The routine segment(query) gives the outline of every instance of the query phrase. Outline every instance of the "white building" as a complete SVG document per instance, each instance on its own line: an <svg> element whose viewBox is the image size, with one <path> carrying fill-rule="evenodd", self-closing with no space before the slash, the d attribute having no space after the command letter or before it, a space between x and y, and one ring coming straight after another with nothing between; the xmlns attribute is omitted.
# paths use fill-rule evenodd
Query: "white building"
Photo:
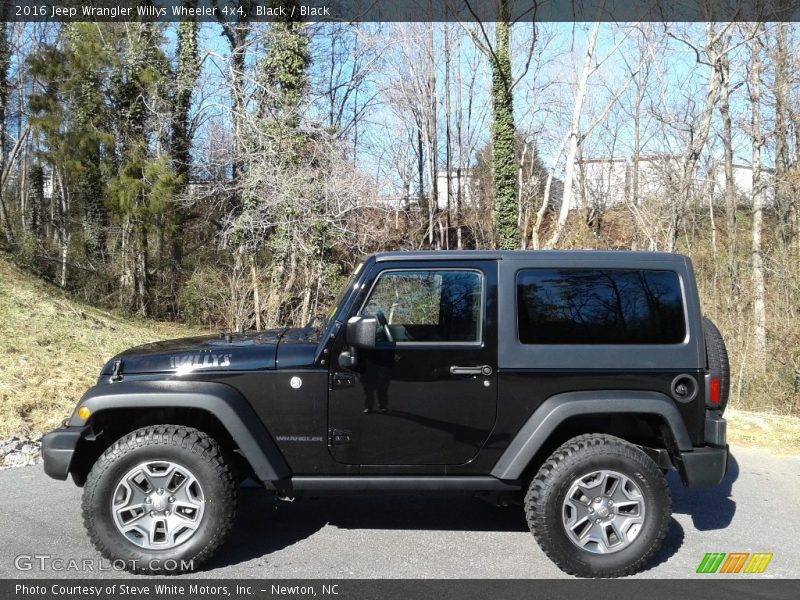
<svg viewBox="0 0 800 600"><path fill-rule="evenodd" d="M749 203L753 189L752 167L749 165L733 164L733 173L734 186L738 196L738 202ZM723 202L726 191L726 179L724 165L718 164L711 170L710 177L713 187L713 194L716 201ZM760 182L763 187L766 203L770 204L774 197L773 181L775 174L774 169L767 168L762 165L760 172Z"/></svg>
<svg viewBox="0 0 800 600"><path fill-rule="evenodd" d="M599 157L576 161L573 178L573 196L570 203L570 209L576 209L584 203L591 207L609 207L619 205L631 200L634 165L633 159L617 157ZM638 162L638 179L639 199L666 199L673 193L682 176L682 163L680 155L642 155ZM697 173L694 184L698 190L710 182L714 201L722 203L725 191L725 175L722 165L717 165L706 173ZM736 190L741 202L748 202L752 191L752 170L750 165L735 164L733 172ZM771 182L774 177L774 170L762 166L761 177L765 192L765 199L768 205L773 195Z"/></svg>
<svg viewBox="0 0 800 600"><path fill-rule="evenodd" d="M460 200L462 207L471 206L473 201L472 184L472 176L470 168L461 168L460 172L456 169L451 170L450 175L450 206L451 210L455 210L459 201ZM446 170L439 170L436 175L437 179L437 205L440 210L446 210L448 206L448 174ZM461 195L459 199L458 195L459 187L460 182Z"/></svg>

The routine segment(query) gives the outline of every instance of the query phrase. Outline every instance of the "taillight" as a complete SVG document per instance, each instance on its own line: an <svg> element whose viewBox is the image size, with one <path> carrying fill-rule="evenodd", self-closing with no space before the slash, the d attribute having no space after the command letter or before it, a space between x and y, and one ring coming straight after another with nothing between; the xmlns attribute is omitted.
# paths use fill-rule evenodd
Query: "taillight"
<svg viewBox="0 0 800 600"><path fill-rule="evenodd" d="M709 394L708 403L714 406L719 406L720 398L720 381L719 377L711 377L709 385Z"/></svg>

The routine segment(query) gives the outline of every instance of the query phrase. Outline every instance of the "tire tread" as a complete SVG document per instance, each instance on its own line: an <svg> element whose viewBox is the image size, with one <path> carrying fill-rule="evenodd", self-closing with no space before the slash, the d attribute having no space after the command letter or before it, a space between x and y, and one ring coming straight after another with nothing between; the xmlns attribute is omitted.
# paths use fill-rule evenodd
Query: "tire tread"
<svg viewBox="0 0 800 600"><path fill-rule="evenodd" d="M549 559L567 574L584 577L620 577L630 575L640 571L659 549L666 535L671 514L671 499L668 486L661 472L653 461L635 446L617 437L605 434L585 434L573 438L564 443L547 459L533 479L524 500L525 512L529 527L537 542ZM601 572L600 573L577 567L570 556L563 555L554 539L555 527L561 527L561 523L551 523L546 517L546 503L552 495L557 473L568 468L570 462L578 459L583 455L599 456L604 454L623 457L637 462L653 481L659 482L660 490L666 497L666 509L658 526L658 534L649 547L638 560L626 566Z"/></svg>
<svg viewBox="0 0 800 600"><path fill-rule="evenodd" d="M710 369L718 372L720 376L720 399L719 404L723 413L729 400L730 386L730 371L729 358L724 339L716 325L708 317L703 317L703 325L708 365Z"/></svg>
<svg viewBox="0 0 800 600"><path fill-rule="evenodd" d="M191 427L176 425L152 425L133 431L116 441L104 451L91 470L86 480L82 502L82 512L83 522L93 545L101 555L111 561L121 559L113 544L108 544L103 541L94 526L95 515L93 510L94 496L100 481L108 469L129 452L141 447L163 445L183 448L203 458L223 484L224 496L221 500L224 508L221 524L201 550L192 559L192 565L195 570L211 556L225 540L233 525L237 510L238 488L231 469L227 462L223 459L223 450L211 436ZM129 571L141 574L174 574L178 572L152 569L146 564L136 563L135 567L129 567Z"/></svg>

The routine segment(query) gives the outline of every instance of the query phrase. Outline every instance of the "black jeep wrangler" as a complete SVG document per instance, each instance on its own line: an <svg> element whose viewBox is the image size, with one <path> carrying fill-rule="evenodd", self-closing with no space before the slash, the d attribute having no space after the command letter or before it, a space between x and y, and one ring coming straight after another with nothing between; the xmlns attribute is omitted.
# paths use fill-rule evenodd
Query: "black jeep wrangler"
<svg viewBox="0 0 800 600"><path fill-rule="evenodd" d="M84 486L82 507L86 528L97 549L108 559L125 561L131 571L147 573L196 568L222 545L236 515L238 483L249 476L282 497L336 493L472 493L504 502L520 499L531 531L544 551L566 573L594 577L622 576L640 570L659 548L670 519L670 493L663 475L675 468L686 487L717 486L725 475L728 456L724 418L729 382L727 353L718 329L702 317L691 262L680 254L578 251L455 251L380 253L360 263L327 316L301 329L282 329L158 342L128 350L111 359L64 425L42 441L46 474Z"/></svg>

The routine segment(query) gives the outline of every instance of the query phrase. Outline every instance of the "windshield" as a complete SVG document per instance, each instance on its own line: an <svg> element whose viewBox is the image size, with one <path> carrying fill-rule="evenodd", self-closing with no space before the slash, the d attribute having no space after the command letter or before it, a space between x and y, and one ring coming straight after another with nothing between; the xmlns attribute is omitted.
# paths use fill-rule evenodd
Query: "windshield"
<svg viewBox="0 0 800 600"><path fill-rule="evenodd" d="M343 285L328 313L324 316L318 315L312 317L305 328L308 332L314 331L317 334L321 334L327 327L338 311L342 303L345 299L348 293L352 288L354 280L362 268L363 263L359 262L344 286Z"/></svg>
<svg viewBox="0 0 800 600"><path fill-rule="evenodd" d="M343 285L330 309L326 315L314 315L304 328L309 332L313 331L320 335L323 332L337 313L341 305L354 285L354 281L363 266L363 262L359 262L356 266L353 272L345 285Z"/></svg>

